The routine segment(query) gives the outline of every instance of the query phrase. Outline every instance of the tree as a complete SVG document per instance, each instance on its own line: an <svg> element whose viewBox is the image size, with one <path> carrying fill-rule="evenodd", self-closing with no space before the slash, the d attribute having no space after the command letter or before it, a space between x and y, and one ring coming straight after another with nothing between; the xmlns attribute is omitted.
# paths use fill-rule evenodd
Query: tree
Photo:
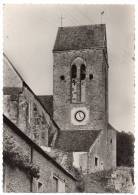
<svg viewBox="0 0 138 195"><path fill-rule="evenodd" d="M121 131L123 132L118 132L117 135L117 166L130 166L128 167L134 166L134 135L131 133L130 132L128 133Z"/></svg>

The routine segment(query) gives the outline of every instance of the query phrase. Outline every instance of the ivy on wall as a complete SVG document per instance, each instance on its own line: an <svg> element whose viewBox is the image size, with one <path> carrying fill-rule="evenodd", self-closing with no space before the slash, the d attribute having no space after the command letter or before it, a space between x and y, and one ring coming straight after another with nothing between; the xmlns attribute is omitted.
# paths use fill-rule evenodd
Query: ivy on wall
<svg viewBox="0 0 138 195"><path fill-rule="evenodd" d="M35 164L32 162L31 161L29 157L29 154L25 153L22 149L21 146L18 145L12 136L7 135L5 131L4 133L3 144L3 158L6 163L13 167L17 167L21 170L25 171L28 175L33 177L35 178L39 178L39 166Z"/></svg>

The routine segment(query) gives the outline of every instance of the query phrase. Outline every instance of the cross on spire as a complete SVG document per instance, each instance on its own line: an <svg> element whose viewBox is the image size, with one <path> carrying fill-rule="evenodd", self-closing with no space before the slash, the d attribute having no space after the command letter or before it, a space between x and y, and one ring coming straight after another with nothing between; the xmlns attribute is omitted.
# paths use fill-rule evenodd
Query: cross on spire
<svg viewBox="0 0 138 195"><path fill-rule="evenodd" d="M64 18L61 14L61 28L63 25L63 20Z"/></svg>

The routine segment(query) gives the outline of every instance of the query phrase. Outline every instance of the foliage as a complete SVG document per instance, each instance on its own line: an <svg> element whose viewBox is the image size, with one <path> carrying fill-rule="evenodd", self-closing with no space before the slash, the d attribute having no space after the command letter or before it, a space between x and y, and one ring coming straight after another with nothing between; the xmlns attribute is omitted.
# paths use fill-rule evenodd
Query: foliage
<svg viewBox="0 0 138 195"><path fill-rule="evenodd" d="M117 135L117 166L134 166L134 138L133 134L129 133L122 132L118 132Z"/></svg>
<svg viewBox="0 0 138 195"><path fill-rule="evenodd" d="M82 172L81 170L75 167L73 167L73 173L74 175L77 180L76 184L76 188L78 192L84 192L85 188L85 186Z"/></svg>
<svg viewBox="0 0 138 195"><path fill-rule="evenodd" d="M76 182L76 187L78 192L84 192L85 188L85 186L83 178L82 178Z"/></svg>
<svg viewBox="0 0 138 195"><path fill-rule="evenodd" d="M29 175L36 178L39 178L39 168L36 164L32 163L30 159L28 154L22 151L22 149L16 142L13 137L8 135L5 133L4 132L3 147L3 157L5 162L9 164L9 165L13 167L17 167L24 171Z"/></svg>
<svg viewBox="0 0 138 195"><path fill-rule="evenodd" d="M80 179L82 176L81 170L73 166L72 170L73 168L73 175L74 175L76 179Z"/></svg>

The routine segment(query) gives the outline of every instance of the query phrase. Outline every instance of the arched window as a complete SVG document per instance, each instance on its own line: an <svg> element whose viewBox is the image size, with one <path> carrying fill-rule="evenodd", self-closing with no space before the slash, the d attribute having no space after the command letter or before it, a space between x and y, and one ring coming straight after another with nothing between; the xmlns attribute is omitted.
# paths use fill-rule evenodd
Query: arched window
<svg viewBox="0 0 138 195"><path fill-rule="evenodd" d="M71 70L71 75L72 79L75 79L77 76L77 69L75 64L73 64Z"/></svg>
<svg viewBox="0 0 138 195"><path fill-rule="evenodd" d="M80 75L80 84L81 98L80 96L81 102L85 102L85 92L86 84L85 80L86 76L86 68L84 64L81 64Z"/></svg>
<svg viewBox="0 0 138 195"><path fill-rule="evenodd" d="M80 79L83 80L86 78L86 68L84 64L81 65L80 74Z"/></svg>
<svg viewBox="0 0 138 195"><path fill-rule="evenodd" d="M77 103L86 101L85 100L85 93L86 81L85 83L86 75L86 68L85 63L83 59L79 57L77 57L73 62L71 66L71 99L72 103Z"/></svg>
<svg viewBox="0 0 138 195"><path fill-rule="evenodd" d="M73 103L77 102L77 68L75 64L73 64L71 68L71 87L72 95L71 93L72 98L72 102L75 102Z"/></svg>

